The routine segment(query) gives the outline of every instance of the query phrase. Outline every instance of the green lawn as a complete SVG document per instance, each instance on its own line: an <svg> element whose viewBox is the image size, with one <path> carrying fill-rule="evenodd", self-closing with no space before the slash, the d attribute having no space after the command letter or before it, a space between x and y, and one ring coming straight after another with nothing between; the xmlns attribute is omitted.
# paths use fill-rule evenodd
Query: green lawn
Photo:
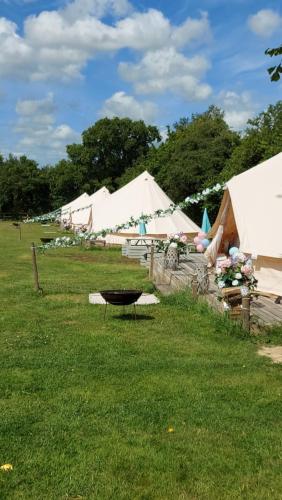
<svg viewBox="0 0 282 500"><path fill-rule="evenodd" d="M88 304L88 293L107 287L140 287L148 291L152 290L146 271L137 264L121 257L120 250L105 249L88 250L81 248L53 250L38 257L41 283L45 292L43 298L34 292L31 270L30 243L55 228L28 225L23 227L23 240L18 242L18 231L6 222L0 225L1 328L0 373L0 464L12 463L13 472L0 472L0 499L7 499L142 499L281 499L282 367L256 355L257 339L249 338L237 327L200 304L195 304L188 294L184 293L161 299L161 305L140 308L137 322L122 316L118 309L110 308L107 320L103 323L103 308ZM262 341L282 341L279 327L273 337L265 335Z"/></svg>

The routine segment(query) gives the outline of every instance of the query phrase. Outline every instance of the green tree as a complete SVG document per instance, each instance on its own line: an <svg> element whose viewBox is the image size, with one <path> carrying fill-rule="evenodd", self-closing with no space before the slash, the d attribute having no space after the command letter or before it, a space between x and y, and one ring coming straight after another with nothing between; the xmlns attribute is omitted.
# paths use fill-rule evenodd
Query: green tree
<svg viewBox="0 0 282 500"><path fill-rule="evenodd" d="M240 144L234 151L230 159L227 163L220 177L222 181L227 181L233 176L238 174L281 152L282 148L282 101L278 101L275 105L270 105L266 111L262 112L255 118L248 121L248 125Z"/></svg>
<svg viewBox="0 0 282 500"><path fill-rule="evenodd" d="M280 79L280 75L282 72L282 61L280 61L280 63L276 65L269 68L268 67L268 72L272 81L279 81ZM278 46L280 47L272 48L268 48L265 52L265 54L271 56L269 57L277 56L281 56L282 54L282 45Z"/></svg>
<svg viewBox="0 0 282 500"><path fill-rule="evenodd" d="M160 167L160 161L162 146L158 147L152 147L145 156L139 157L131 168L125 170L123 174L118 180L119 187L123 186L132 180L146 170L150 172L154 177L158 174Z"/></svg>
<svg viewBox="0 0 282 500"><path fill-rule="evenodd" d="M62 159L54 167L50 166L43 168L42 174L48 182L50 187L50 195L52 208L54 209L58 208L74 199L84 192L90 192L91 190L90 184L87 179L87 168L84 166L79 164L75 164L71 161Z"/></svg>
<svg viewBox="0 0 282 500"><path fill-rule="evenodd" d="M36 214L42 212L48 211L50 208L49 187L48 182L44 178L36 162L27 158L26 156L17 157L10 155L7 160L0 159L0 213L15 215L26 213L27 214Z"/></svg>
<svg viewBox="0 0 282 500"><path fill-rule="evenodd" d="M168 127L168 139L157 148L150 150L146 157L142 157L137 161L132 169L126 171L120 180L121 186L145 170L148 170L173 201L179 202L189 195L196 193L217 182L222 170L234 149L240 142L239 134L230 130L224 119L224 113L218 108L212 105L205 113L193 115L189 118L182 118L174 124L172 128ZM194 221L200 223L204 205L200 205L189 207L188 214ZM213 195L206 204L212 217L217 213L220 195Z"/></svg>
<svg viewBox="0 0 282 500"><path fill-rule="evenodd" d="M107 180L109 187L116 188L118 185L118 178L128 169L132 167L140 156L145 156L154 145L155 142L161 140L158 129L153 126L148 126L142 121L134 121L128 118L116 118L111 119L105 118L100 120L82 133L82 144L73 144L67 146L67 151L70 161L75 165L79 165L86 169L88 178L91 186L98 187Z"/></svg>

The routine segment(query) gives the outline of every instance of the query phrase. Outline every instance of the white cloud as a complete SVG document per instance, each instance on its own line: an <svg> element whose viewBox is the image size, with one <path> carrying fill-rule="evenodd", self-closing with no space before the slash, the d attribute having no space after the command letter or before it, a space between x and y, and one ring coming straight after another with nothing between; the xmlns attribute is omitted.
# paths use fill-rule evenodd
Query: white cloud
<svg viewBox="0 0 282 500"><path fill-rule="evenodd" d="M49 122L51 117L53 118L53 113L55 112L56 108L54 101L53 93L50 92L45 99L39 100L21 100L17 102L16 108L16 112L24 119L32 117L42 120L45 122L48 117L47 121Z"/></svg>
<svg viewBox="0 0 282 500"><path fill-rule="evenodd" d="M1 46L0 57L0 75L5 76L10 74L14 76L24 77L27 74L32 63L33 50L25 42L22 38L17 35L16 31L17 27L16 24L4 18L0 18L0 42Z"/></svg>
<svg viewBox="0 0 282 500"><path fill-rule="evenodd" d="M255 14L249 17L248 24L251 30L257 35L263 37L268 37L272 35L275 31L282 27L282 18L279 13L274 11L270 9L262 9Z"/></svg>
<svg viewBox="0 0 282 500"><path fill-rule="evenodd" d="M153 121L156 117L157 113L157 109L155 104L151 102L147 101L139 101L133 97L121 91L114 94L108 99L105 102L101 111L100 110L100 115L104 117L112 118L116 116L121 117L126 117L130 118L134 120L143 120L148 123Z"/></svg>
<svg viewBox="0 0 282 500"><path fill-rule="evenodd" d="M24 78L34 80L45 80L49 79L68 80L79 77L85 65L99 52L109 52L125 48L129 48L140 51L150 51L173 47L181 48L195 41L206 41L210 32L209 21L206 13L202 13L199 19L188 18L181 26L174 26L159 10L150 9L146 12L133 12L129 14L131 6L128 0L75 0L62 9L42 12L38 15L34 15L27 18L24 23L23 37L17 33L17 25L5 18L0 18L0 41L1 45L0 62L0 75ZM124 17L113 23L106 23L101 20L107 14Z"/></svg>
<svg viewBox="0 0 282 500"><path fill-rule="evenodd" d="M65 124L56 125L55 115L56 107L53 94L49 93L44 99L38 100L33 99L29 100L18 100L16 107L16 111L18 115L18 119L14 131L21 135L17 147L26 154L34 158L43 163L51 162L65 156L65 146L70 143L79 141L80 137L78 133L73 130L69 125Z"/></svg>
<svg viewBox="0 0 282 500"><path fill-rule="evenodd" d="M64 17L69 21L73 21L87 17L88 15L92 15L98 18L102 18L108 13L118 17L123 16L129 13L132 9L132 7L128 0L75 0L70 3L61 11Z"/></svg>
<svg viewBox="0 0 282 500"><path fill-rule="evenodd" d="M236 130L242 130L246 126L248 119L252 118L256 110L256 106L253 102L251 96L249 92L243 92L239 94L233 91L222 91L219 95L218 99L219 103L225 113L225 119L230 127Z"/></svg>
<svg viewBox="0 0 282 500"><path fill-rule="evenodd" d="M199 40L207 42L211 39L211 31L207 12L202 12L200 19L193 19L188 17L183 24L178 27L175 27L172 34L172 41L177 47L181 47L193 41L199 41Z"/></svg>
<svg viewBox="0 0 282 500"><path fill-rule="evenodd" d="M120 63L119 68L120 75L126 80L133 83L136 92L145 94L154 93L162 93L166 91L171 91L180 95L187 100L199 100L206 99L211 93L210 85L199 82L209 67L209 63L205 57L201 56L194 56L189 59L174 49L176 48L170 47L171 48L152 51L146 53L139 63L135 64L129 63Z"/></svg>

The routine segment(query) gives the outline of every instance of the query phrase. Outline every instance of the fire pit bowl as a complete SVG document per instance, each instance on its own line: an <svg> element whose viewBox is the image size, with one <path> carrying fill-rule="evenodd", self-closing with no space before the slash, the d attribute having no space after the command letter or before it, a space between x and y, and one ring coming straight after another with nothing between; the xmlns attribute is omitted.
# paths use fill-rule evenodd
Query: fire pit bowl
<svg viewBox="0 0 282 500"><path fill-rule="evenodd" d="M43 244L49 243L55 239L52 237L41 237L40 239Z"/></svg>
<svg viewBox="0 0 282 500"><path fill-rule="evenodd" d="M138 290L104 290L99 292L101 295L107 303L118 306L124 306L134 304L139 298L142 294L142 291Z"/></svg>

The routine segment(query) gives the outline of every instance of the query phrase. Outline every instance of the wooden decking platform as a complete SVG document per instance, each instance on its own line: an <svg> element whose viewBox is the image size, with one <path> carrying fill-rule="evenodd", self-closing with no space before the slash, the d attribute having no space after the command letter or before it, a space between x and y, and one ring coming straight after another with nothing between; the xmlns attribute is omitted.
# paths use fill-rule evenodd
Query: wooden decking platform
<svg viewBox="0 0 282 500"><path fill-rule="evenodd" d="M191 286L192 282L192 278L198 263L206 264L205 257L201 254L191 254L187 257L181 257L178 269L175 271L164 269L163 266L162 258L156 259L154 263L154 278L156 286L162 293L167 294L184 289ZM251 320L252 324L264 326L282 325L282 304L276 304L274 299L262 296L259 296L251 301ZM223 304L217 299L218 289L214 281L213 271L209 271L210 276L210 280L208 293L202 296L210 305L219 311L223 313Z"/></svg>

